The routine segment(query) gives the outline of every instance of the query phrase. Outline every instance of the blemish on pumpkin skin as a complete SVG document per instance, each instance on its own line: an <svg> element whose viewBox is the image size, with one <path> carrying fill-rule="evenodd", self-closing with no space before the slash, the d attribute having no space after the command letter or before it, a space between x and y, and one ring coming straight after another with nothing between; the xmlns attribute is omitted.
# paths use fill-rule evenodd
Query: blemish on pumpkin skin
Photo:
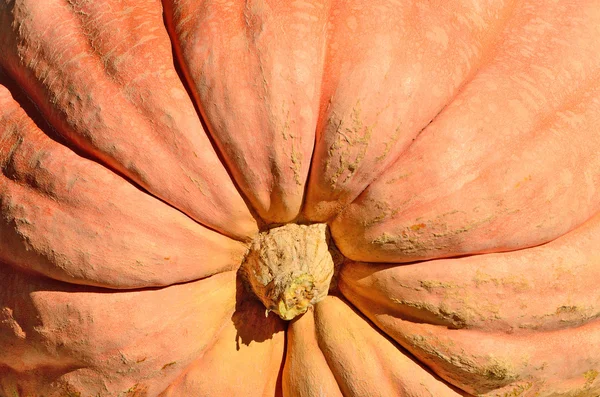
<svg viewBox="0 0 600 397"><path fill-rule="evenodd" d="M521 187L522 185L523 184L532 180L532 179L531 175L528 175L528 176L524 178L520 181L516 183L514 187L515 189Z"/></svg>
<svg viewBox="0 0 600 397"><path fill-rule="evenodd" d="M418 291L418 292L423 291L423 288L416 287L398 282L396 282L395 286L396 286L411 290Z"/></svg>
<svg viewBox="0 0 600 397"><path fill-rule="evenodd" d="M543 325L548 317L558 321L562 327L568 326L571 327L577 326L596 319L600 318L600 312L596 311L593 306L585 307L573 305L564 305L558 307L555 311L547 314L534 317ZM530 327L535 329L541 327L537 325L534 327Z"/></svg>
<svg viewBox="0 0 600 397"><path fill-rule="evenodd" d="M290 140L291 151L289 155L291 163L289 167L292 171L294 175L294 181L298 186L302 186L301 176L300 175L302 164L302 154L297 150L297 146L301 146L302 136L297 136L290 132L291 121L290 118L290 111L284 102L282 106L283 119L285 120L280 128L283 139L286 141Z"/></svg>
<svg viewBox="0 0 600 397"><path fill-rule="evenodd" d="M2 163L0 163L3 172L6 176L10 176L10 174L15 172L15 163L14 158L15 154L24 141L23 137L19 135L13 143L6 156L4 156ZM6 137L1 138L4 140Z"/></svg>
<svg viewBox="0 0 600 397"><path fill-rule="evenodd" d="M11 386L12 390L9 390L9 396L12 397L21 397L21 396L18 389L17 388L16 384L15 386Z"/></svg>
<svg viewBox="0 0 600 397"><path fill-rule="evenodd" d="M206 190L207 190L205 185L201 180L196 177L190 176L192 175L187 175L190 181L197 187L201 194L202 194L205 196L207 196Z"/></svg>
<svg viewBox="0 0 600 397"><path fill-rule="evenodd" d="M418 231L426 227L426 224L422 223L418 223L420 224L415 224L409 227L413 231Z"/></svg>
<svg viewBox="0 0 600 397"><path fill-rule="evenodd" d="M405 254L420 255L430 249L430 245L427 244L419 239L404 233L400 235L395 235L385 232L378 237L372 240L371 243L375 245L382 246L390 245L394 248L400 250Z"/></svg>
<svg viewBox="0 0 600 397"><path fill-rule="evenodd" d="M127 358L121 351L119 354L119 355L122 363L125 364L129 364L130 361Z"/></svg>
<svg viewBox="0 0 600 397"><path fill-rule="evenodd" d="M11 308L5 307L0 311L0 324L3 324L9 327L17 338L22 339L26 339L26 334L18 323L14 318L13 311Z"/></svg>
<svg viewBox="0 0 600 397"><path fill-rule="evenodd" d="M162 370L164 370L175 365L176 365L176 361L171 362L164 365L163 366L161 369Z"/></svg>
<svg viewBox="0 0 600 397"><path fill-rule="evenodd" d="M402 251L403 254L418 256L429 255L433 252L445 251L452 242L460 241L458 235L468 232L490 222L494 219L493 215L477 221L468 223L466 226L460 227L449 227L449 221L444 220L445 216L457 213L460 211L453 211L438 216L432 221L419 222L409 226L399 227L391 233L385 232L371 240L371 244L377 245L389 250ZM382 210L382 214L366 222L362 222L365 228L373 224L393 217L400 210L391 211L386 208L387 203L375 203L374 206ZM404 207L408 202L399 205L400 208Z"/></svg>
<svg viewBox="0 0 600 397"><path fill-rule="evenodd" d="M297 185L301 187L302 183L300 177L300 171L301 167L302 159L301 155L295 149L294 145L292 145L292 151L290 159L291 159L292 165L289 166L292 170L294 174L294 179Z"/></svg>
<svg viewBox="0 0 600 397"><path fill-rule="evenodd" d="M459 329L466 328L471 321L470 318L470 313L453 311L442 305L439 307L430 303L426 302L411 301L402 299L390 298L391 301L401 306L414 309L421 312L426 313L442 321L443 324L453 329Z"/></svg>
<svg viewBox="0 0 600 397"><path fill-rule="evenodd" d="M475 275L472 280L477 287L485 286L487 284L494 284L495 287L506 287L510 288L515 292L523 292L531 290L531 286L529 282L525 277L518 275L512 275L505 277L493 277L489 274L485 273L478 269Z"/></svg>
<svg viewBox="0 0 600 397"><path fill-rule="evenodd" d="M470 231L484 224L488 223L494 219L493 214L481 220L470 223L464 227L456 228L447 231L447 227L444 223L441 228L446 230L436 233L432 233L432 236L439 238L443 238L457 235L465 233Z"/></svg>
<svg viewBox="0 0 600 397"><path fill-rule="evenodd" d="M119 396L128 397L145 397L147 396L148 388L147 386L139 385L141 384L137 383L124 392L119 394Z"/></svg>
<svg viewBox="0 0 600 397"><path fill-rule="evenodd" d="M328 156L326 161L325 170L328 173L333 167L335 170L329 178L331 188L335 188L340 184L346 184L352 177L365 157L372 136L373 130L377 123L369 126L365 126L362 120L362 109L359 99L353 109L350 116L351 120L349 124L341 117L338 121L334 114L328 121L328 125L336 125L335 140L328 150ZM359 148L353 160L348 158L351 152L354 148ZM345 178L340 181L340 179L345 172L346 174ZM337 161L333 159L337 156Z"/></svg>
<svg viewBox="0 0 600 397"><path fill-rule="evenodd" d="M392 208L387 202L368 199L367 201L369 206L375 207L381 213L368 220L362 222L363 227L367 228L375 224L383 221L389 218L393 218L397 214L400 212L400 208L404 207L410 200L408 200L398 205L398 208Z"/></svg>
<svg viewBox="0 0 600 397"><path fill-rule="evenodd" d="M420 285L429 292L431 292L435 289L459 288L458 284L438 281L432 280L420 280Z"/></svg>
<svg viewBox="0 0 600 397"><path fill-rule="evenodd" d="M76 175L72 176L74 177L69 178L66 187L67 192L71 192L73 188L77 182L78 181L82 179L80 176Z"/></svg>
<svg viewBox="0 0 600 397"><path fill-rule="evenodd" d="M401 130L401 126L398 126L395 131L390 140L384 143L384 149L383 153L375 158L376 161L380 161L385 159L388 155L390 151L394 146L398 140L400 136Z"/></svg>
<svg viewBox="0 0 600 397"><path fill-rule="evenodd" d="M447 350L448 344L433 336L427 336L416 334L407 337L407 341L415 348L422 352L419 356L423 353L436 361L443 363L442 365L448 366L452 370L447 372L447 376L458 384L467 385L473 388L476 394L483 394L499 388L507 386L519 380L520 377L515 369L511 364L499 358L491 356L486 356L468 355L463 351L459 354L453 354ZM527 359L522 362L528 363Z"/></svg>
<svg viewBox="0 0 600 397"><path fill-rule="evenodd" d="M501 394L497 393L489 397L517 397L522 395L533 386L533 383L529 382L525 382L527 383L520 384L512 387L513 388L509 391L503 392Z"/></svg>
<svg viewBox="0 0 600 397"><path fill-rule="evenodd" d="M412 175L412 173L406 173L398 175L398 176L388 180L384 183L388 184L393 184L400 180L406 179Z"/></svg>
<svg viewBox="0 0 600 397"><path fill-rule="evenodd" d="M572 313L576 312L580 310L577 306L568 305L564 305L557 308L555 313L557 314L566 313Z"/></svg>
<svg viewBox="0 0 600 397"><path fill-rule="evenodd" d="M586 371L583 375L586 380L586 387L588 387L592 385L600 373L596 370L595 369L591 369L591 370Z"/></svg>
<svg viewBox="0 0 600 397"><path fill-rule="evenodd" d="M397 241L397 237L386 232L385 231L382 235L372 241L373 244L383 245L388 244L395 244Z"/></svg>

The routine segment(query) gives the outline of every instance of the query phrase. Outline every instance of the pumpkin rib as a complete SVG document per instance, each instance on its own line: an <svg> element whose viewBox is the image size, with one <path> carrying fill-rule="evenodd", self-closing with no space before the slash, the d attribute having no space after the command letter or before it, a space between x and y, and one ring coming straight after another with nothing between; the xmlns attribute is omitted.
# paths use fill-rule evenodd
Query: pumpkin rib
<svg viewBox="0 0 600 397"><path fill-rule="evenodd" d="M200 356L195 360L189 363L186 367L181 370L179 375L160 393L157 395L160 397L169 397L168 391L172 388L176 388L183 380L183 379L187 374L195 365L197 361L201 360L203 355L211 348L216 344L219 336L224 330L227 324L224 322L219 330L218 330L213 339L202 352Z"/></svg>
<svg viewBox="0 0 600 397"><path fill-rule="evenodd" d="M431 395L443 397L460 395L434 374L429 372L393 346L393 342L375 328L342 299L330 296L315 306L315 320L318 344L332 371L344 396L362 397L366 395L383 397L403 395L410 396ZM344 344L351 340L353 345L348 347ZM352 346L360 346L360 350Z"/></svg>
<svg viewBox="0 0 600 397"><path fill-rule="evenodd" d="M306 182L303 187L302 201L300 205L300 211L295 220L298 223L302 223L310 221L305 211L307 205L310 183L315 166L315 154L322 136L319 132L322 130L322 118L319 116L316 121L314 133L314 140L308 168ZM325 68L324 64L320 79L318 96L319 109L323 108L324 98L324 92L323 87L327 78L327 74L324 72ZM322 50L322 59L329 59L329 45L325 44ZM324 43L328 43L330 40L330 33L331 29L325 29L323 36ZM321 223L329 224L330 220L325 218ZM328 0L330 7L336 0Z"/></svg>
<svg viewBox="0 0 600 397"><path fill-rule="evenodd" d="M541 332L531 337L517 337L510 335L482 334L477 331L449 330L426 324L406 324L402 337L392 332L392 337L449 383L476 395L494 396L498 393L511 393L528 390L541 396L554 396L558 393L578 393L591 396L600 391L600 384L594 382L595 378L590 382L586 374L591 373L599 366L600 348L597 337L600 327L600 322L596 320L580 327L553 331ZM554 349L570 353L557 359ZM391 331L389 326L380 322L379 325ZM472 343L475 337L477 344Z"/></svg>
<svg viewBox="0 0 600 397"><path fill-rule="evenodd" d="M315 98L319 91L314 75L319 75L321 67L322 39L320 33L325 22L327 2L296 2L287 6L277 1L220 3L215 1L164 1L167 27L197 106L238 185L259 215L268 223L283 223L293 221L299 214L313 148L318 103ZM298 59L295 65L289 66L288 59ZM261 145L262 141L269 141L270 145ZM223 48L232 49L226 53ZM289 12L290 7L297 12Z"/></svg>
<svg viewBox="0 0 600 397"><path fill-rule="evenodd" d="M217 341L224 328L225 328L228 320L224 320L220 328L216 330L212 336L212 338L208 340L206 344L198 354L202 356L207 351L212 348L212 347ZM204 281L208 279L213 276L210 276L206 279L201 279L179 284L173 284L165 287L174 287L187 284L191 284L200 281ZM190 359L190 361L185 367L181 368L181 374L194 364L194 359ZM172 366L177 363L172 361L164 364L161 369L163 370ZM108 351L108 355L113 355L122 354L118 348L112 351ZM168 384L173 384L181 375L172 375L172 381ZM149 289L142 290L128 290L134 292L138 292L149 291ZM154 337L159 338L162 332L157 332ZM216 290L217 291L224 289L226 287L221 287ZM159 290L161 288L154 288L153 291ZM148 338L153 339L155 338Z"/></svg>
<svg viewBox="0 0 600 397"><path fill-rule="evenodd" d="M14 320L23 331L21 335L4 332L7 323L1 322L0 345L3 351L17 353L18 360L10 355L1 355L0 363L21 370L39 370L43 376L26 383L20 378L18 384L27 390L24 395L63 395L59 391L73 390L101 396L112 396L131 388L146 389L152 396L157 388L162 390L183 364L194 359L196 352L213 339L220 319L226 322L235 308L235 272L222 273L205 280L148 291L124 291L117 294L39 277L25 275L9 267L0 269L0 279L11 280L10 289L0 292L1 307L12 309ZM48 358L52 358L58 364L76 360L80 369L64 374L51 382L45 378ZM170 317L159 324L146 314L148 310L155 310L157 301L160 307L169 311ZM22 346L20 355L10 346ZM20 360L27 365L23 368L19 367ZM212 310L202 310L207 304ZM170 347L174 339L180 342Z"/></svg>
<svg viewBox="0 0 600 397"><path fill-rule="evenodd" d="M283 332L285 325L280 319L275 316L270 317L267 324L262 323L264 316L262 305L257 301L243 297L243 287L238 279L236 308L231 318L224 325L212 344L206 348L203 352L166 390L158 395L162 397L197 394L218 396L223 395L248 396L252 395L273 396L278 375L267 377L258 363L252 366L244 362L255 360L269 367L272 374L280 372L278 361L282 366L283 360L273 360L273 355L279 356L279 351L283 358L285 342ZM256 393L259 385L247 386L252 382L264 383L263 393ZM240 366L246 370L235 370L229 369L229 366ZM206 378L207 371L216 375L211 378ZM231 376L237 377L235 382L229 381ZM269 353L264 350L270 346ZM262 327L257 327L258 322Z"/></svg>
<svg viewBox="0 0 600 397"><path fill-rule="evenodd" d="M343 294L352 302L356 299L371 301L366 312L390 315L408 321L421 322L454 328L514 334L531 333L581 326L600 317L600 294L595 291L595 280L600 277L599 259L595 251L600 244L600 212L582 226L555 240L533 248L512 252L477 255L460 258L438 260L397 266L360 263L347 263L340 272L339 286ZM508 295L512 299L504 302ZM526 277L529 273L536 276Z"/></svg>
<svg viewBox="0 0 600 397"><path fill-rule="evenodd" d="M394 162L390 162L387 166L383 168L379 173L374 176L372 181L364 186L365 187L355 195L354 199L347 202L343 204L333 213L326 219L322 221L330 226L336 219L339 215L344 213L348 207L352 205L355 201L359 199L364 192L369 188L371 184L376 182L379 178L386 174L389 169L393 167ZM441 114L445 106L422 128L418 131L416 135L412 142L408 144L406 150L408 150L413 143L430 124L436 119L439 114ZM399 158L402 153L399 153ZM334 236L331 237L335 240Z"/></svg>
<svg viewBox="0 0 600 397"><path fill-rule="evenodd" d="M353 263L348 264L341 270L339 288L345 296L380 328L446 380L468 392L487 396L519 389L537 391L543 396L551 395L553 388L574 392L583 387L581 394L591 392L600 386L586 383L580 375L600 365L600 345L594 347L593 341L600 324L600 300L595 281L599 278L598 256L600 217L599 212L593 219L563 237L538 247L526 250L439 260L393 267ZM555 349L547 348L559 344L573 343L577 346L563 350L589 364L578 367L576 360L570 360L571 369L562 371L561 363L566 362L564 357L552 355ZM584 329L591 344L584 348L579 346L583 342L579 336L572 335ZM527 274L536 274L535 278L523 278ZM584 368L578 375L577 368ZM487 350L480 347L483 342Z"/></svg>
<svg viewBox="0 0 600 397"><path fill-rule="evenodd" d="M579 395L592 397L600 388L600 383L594 383L593 373L599 364L600 348L595 337L598 332L600 321L596 319L579 326L515 335L503 332L488 332L479 329L455 328L426 321L418 322L375 311L361 299L352 298L352 302L384 332L396 341L435 373L451 384L473 395L489 397L513 393L525 393L538 396ZM560 343L570 346L563 351L569 351L569 360L554 353Z"/></svg>
<svg viewBox="0 0 600 397"><path fill-rule="evenodd" d="M137 184L201 223L237 239L248 240L257 230L255 222L221 164L206 136L193 105L169 60L172 56L170 39L163 26L160 2L154 0L141 4L129 0L130 11L114 8L106 9L93 2L72 2L64 5L56 0L40 3L33 0L20 0L0 7L1 26L0 45L5 55L0 58L0 64L24 89L33 98L43 114L67 140L101 162L125 175ZM129 25L118 35L108 27L116 23ZM95 34L86 34L79 28L84 25ZM148 23L139 24L135 18L147 17ZM49 15L62 22L55 26Z"/></svg>
<svg viewBox="0 0 600 397"><path fill-rule="evenodd" d="M422 42L425 48L430 40L425 31L429 28L433 32L448 19L454 22L452 12L447 10L440 12L436 4L421 16L410 3L382 11L388 4L383 2L368 10L378 16L354 10L348 5L338 18L337 31L337 44L347 49L328 61L329 69L325 73L332 81L328 90L329 104L322 100L317 143L313 160L317 165L309 180L309 189L304 212L310 221L319 222L333 218L352 202L408 148L422 131L476 74L480 63L485 62L493 49L494 36L504 29L512 11L511 5L488 4L477 12L465 5L463 11L474 19L480 18L483 24L490 24L483 33L478 31L482 26L473 27L473 33L465 29L452 29L446 33L455 44L476 59L461 58L452 63L446 59L454 56L453 51L445 49L426 55L440 64L425 71L432 75L424 77L413 66L428 61L426 56L414 60L416 42ZM361 39L352 36L351 30L343 22L344 18L357 22L357 12L363 13L359 22L365 24L359 28L371 34ZM443 100L431 95L431 81L448 81L452 92L443 93ZM389 57L394 57L393 65L382 78L387 83L380 83L378 75L383 75L382 69ZM422 18L418 28L409 23L396 23L410 17ZM372 51L372 47L395 39L390 49L382 45L381 51ZM365 61L356 54L373 52L375 60ZM468 69L460 72L460 83L453 82L457 67ZM368 99L365 106L361 98L352 99L363 94ZM399 31L399 37L393 36L388 31ZM362 75L362 68L373 68ZM384 25L387 20L394 21L391 26ZM367 44L366 49L358 46L363 42ZM366 146L364 153L357 149ZM358 76L367 81L368 85L361 81ZM409 87L402 91L403 84ZM461 7L455 3L452 7Z"/></svg>
<svg viewBox="0 0 600 397"><path fill-rule="evenodd" d="M144 193L96 163L80 157L44 134L27 115L0 81L0 126L3 131L0 137L0 205L3 215L0 225L0 260L21 268L64 281L110 288L138 288L171 284L200 278L239 267L247 246L201 226L177 211Z"/></svg>
<svg viewBox="0 0 600 397"><path fill-rule="evenodd" d="M311 397L317 395L324 395L330 397L343 397L332 370L325 356L317 344L314 311L312 307L308 312L291 321L287 332L286 355L284 361L282 388L284 397Z"/></svg>
<svg viewBox="0 0 600 397"><path fill-rule="evenodd" d="M594 172L598 165L593 153L598 141L594 131L598 118L597 68L594 36L599 16L584 9L569 17L577 21L577 28L569 32L569 39L583 43L570 50L569 56L563 56L558 49L569 45L560 38L550 44L543 31L530 45L536 49L535 59L523 59L520 35L513 33L512 53L500 52L496 61L481 71L476 79L463 89L459 98L445 110L403 157L332 222L332 234L342 253L354 260L376 262L405 262L495 251L507 251L538 245L562 235L588 219L598 208L598 191L594 187L600 182ZM497 104L503 97L515 110L513 126L507 118L497 117ZM548 63L555 64L556 81L548 74L535 78L537 70ZM540 130L547 117L554 118L553 126ZM569 142L571 134L578 134L583 139ZM482 115L474 118L473 113Z"/></svg>
<svg viewBox="0 0 600 397"><path fill-rule="evenodd" d="M236 190L245 203L248 210L254 219L257 225L259 230L263 229L265 225L263 220L254 208L250 200L242 189L234 176L225 156L219 147L208 126L200 108L197 100L192 101L197 116L201 123L204 131L208 131L206 136L210 143L214 153L216 154L220 162L227 173ZM180 82L184 87L190 99L193 99L195 94L191 82L192 80L187 69L181 60L183 59L180 47L175 45L175 41L172 36L173 27L172 26L172 19L164 16L164 26L172 43L172 50L175 69L179 77ZM163 5L163 15L167 15L171 7L165 6L166 0L160 0ZM242 240L245 242L250 241L246 238Z"/></svg>

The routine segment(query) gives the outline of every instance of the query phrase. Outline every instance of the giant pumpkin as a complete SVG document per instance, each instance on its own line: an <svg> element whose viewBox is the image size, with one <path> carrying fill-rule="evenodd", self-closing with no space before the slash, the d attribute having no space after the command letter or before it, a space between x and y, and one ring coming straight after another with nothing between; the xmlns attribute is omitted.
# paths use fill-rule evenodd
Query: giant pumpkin
<svg viewBox="0 0 600 397"><path fill-rule="evenodd" d="M531 0L313 0L3 0L0 11L0 396L490 396L599 396L600 385L600 0Z"/></svg>

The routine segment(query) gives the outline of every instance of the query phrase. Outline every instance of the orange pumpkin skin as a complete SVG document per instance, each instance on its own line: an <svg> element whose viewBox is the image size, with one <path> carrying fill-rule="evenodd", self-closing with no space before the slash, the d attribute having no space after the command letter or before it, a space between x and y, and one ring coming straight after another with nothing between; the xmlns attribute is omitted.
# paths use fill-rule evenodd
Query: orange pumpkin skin
<svg viewBox="0 0 600 397"><path fill-rule="evenodd" d="M0 8L0 396L529 396L596 396L600 394L600 162L600 1L344 1L88 0L7 0ZM247 288L238 270L257 231L289 223L328 223L331 236L346 259L337 272L330 296L288 323L269 313Z"/></svg>

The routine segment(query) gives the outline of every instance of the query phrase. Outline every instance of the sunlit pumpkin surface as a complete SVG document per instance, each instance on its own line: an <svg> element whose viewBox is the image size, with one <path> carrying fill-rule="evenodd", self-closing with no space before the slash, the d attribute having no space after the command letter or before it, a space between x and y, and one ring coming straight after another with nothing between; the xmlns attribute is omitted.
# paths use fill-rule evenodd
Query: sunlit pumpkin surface
<svg viewBox="0 0 600 397"><path fill-rule="evenodd" d="M600 0L231 0L4 0L0 10L0 396L101 396L409 396L547 396L597 397L600 390ZM303 304L286 322L263 305L239 269L259 234L288 224L319 225L334 254L335 274L326 272L324 292L295 297L316 284L304 276L293 278L285 299ZM280 266L251 272L273 280ZM284 243L278 254L264 251L267 258L291 258ZM327 247L295 240L296 247Z"/></svg>

